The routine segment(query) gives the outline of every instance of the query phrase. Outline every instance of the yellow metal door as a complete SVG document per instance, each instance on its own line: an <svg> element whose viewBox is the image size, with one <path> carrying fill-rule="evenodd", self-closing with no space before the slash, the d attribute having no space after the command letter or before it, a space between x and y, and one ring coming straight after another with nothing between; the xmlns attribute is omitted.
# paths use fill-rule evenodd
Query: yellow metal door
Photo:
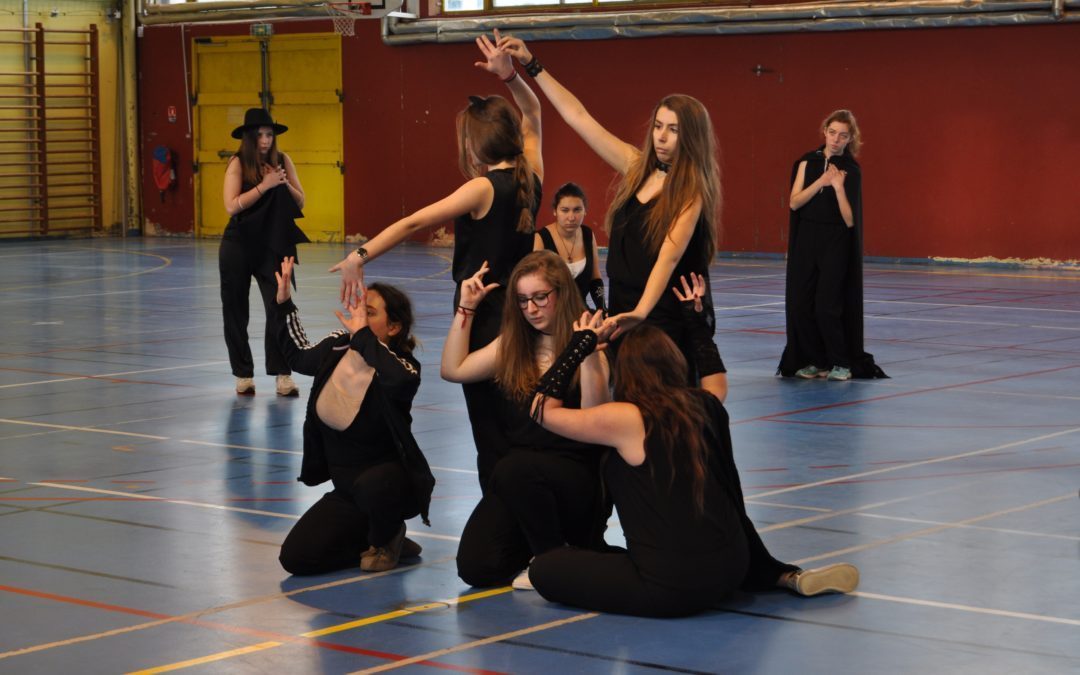
<svg viewBox="0 0 1080 675"><path fill-rule="evenodd" d="M289 131L278 139L278 147L292 158L305 191L304 218L297 223L312 241L341 241L344 234L342 160L340 35L303 35L259 37L198 38L193 47L194 148L199 169L196 174L196 236L221 236L228 221L221 194L226 164L239 147L239 141L231 138L231 130L242 123L246 109L262 106L264 81L268 87L265 97L274 120L289 127Z"/></svg>

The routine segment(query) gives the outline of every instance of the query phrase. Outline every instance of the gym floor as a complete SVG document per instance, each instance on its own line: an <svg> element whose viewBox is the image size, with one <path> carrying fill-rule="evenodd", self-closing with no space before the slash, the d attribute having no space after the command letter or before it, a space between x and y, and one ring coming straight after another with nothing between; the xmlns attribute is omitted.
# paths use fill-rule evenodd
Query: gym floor
<svg viewBox="0 0 1080 675"><path fill-rule="evenodd" d="M425 378L414 406L414 431L438 478L429 527L410 521L410 536L425 547L421 561L379 575L350 570L318 577L290 578L277 563L278 547L292 524L325 490L296 483L309 378L297 376L302 398L279 398L258 366L256 397L236 397L223 343L215 241L139 238L5 243L0 250L4 320L0 389L0 673L44 672L343 673L398 669L409 673L649 673L1080 672L1080 605L1078 595L1080 444L1080 272L981 267L875 264L865 266L867 348L892 379L844 382L780 380L774 373L784 339L782 260L722 259L711 269L720 349L729 370L732 434L751 516L776 557L808 567L846 560L859 566L863 579L856 593L805 599L780 591L735 597L722 608L688 619L655 620L591 613L548 603L534 592L469 588L456 577L454 555L462 526L479 496L472 443L460 388L438 379L438 361L450 314L449 250L404 246L370 265L368 278L400 286L414 298ZM340 245L303 246L297 300L310 339L334 330L338 279L324 272L344 252ZM262 308L253 287L251 332L256 364L262 366ZM620 544L619 524L611 522L607 540Z"/></svg>

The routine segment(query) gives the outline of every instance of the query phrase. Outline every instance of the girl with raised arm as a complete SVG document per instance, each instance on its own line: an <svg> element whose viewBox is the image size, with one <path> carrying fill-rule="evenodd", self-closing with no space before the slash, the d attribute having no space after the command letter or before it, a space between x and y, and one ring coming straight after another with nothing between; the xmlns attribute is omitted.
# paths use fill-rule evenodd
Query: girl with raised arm
<svg viewBox="0 0 1080 675"><path fill-rule="evenodd" d="M498 285L484 282L487 265L462 284L459 317L452 324L444 347L441 370L443 378L457 383L495 379L501 395L497 406L486 412L507 419L507 441L493 470L487 490L462 532L457 561L460 578L474 586L501 585L518 576L514 586L528 588L527 574L518 575L533 556L569 544L590 548L601 543L606 510L601 499L599 468L602 448L547 432L528 416L534 387L569 341L575 319L599 329L603 321L602 313L588 314L564 261L550 251L537 251L526 256L513 270L505 296L502 329L497 339L477 351L469 348L475 309ZM569 407L596 405L609 400L607 359L598 351L581 363L580 375L568 383L566 403Z"/></svg>
<svg viewBox="0 0 1080 675"><path fill-rule="evenodd" d="M517 57L568 125L622 177L606 219L609 241L606 272L610 283L609 306L614 338L643 320L662 328L686 354L689 350L678 300L668 291L680 275L702 274L708 288L708 267L715 252L717 221L721 200L716 143L709 114L696 98L676 93L659 100L651 115L651 128L640 148L617 138L592 117L581 102L541 65L520 39L503 36L498 43L499 48ZM703 297L709 325L715 324L710 292ZM688 373L688 382L696 377Z"/></svg>
<svg viewBox="0 0 1080 675"><path fill-rule="evenodd" d="M532 250L535 228L534 219L540 202L542 174L540 106L536 95L515 70L511 58L497 49L486 36L476 40L485 60L474 64L505 81L521 114L501 96L469 96L469 105L457 115L459 167L468 180L450 195L395 222L330 269L342 272L342 302L354 303L360 269L418 231L454 221L455 244L451 275L459 288L454 299L454 308L459 306L460 285L475 274L486 260L490 268L489 279L501 284L475 310L471 349L478 349L489 343L498 333L506 284L513 266ZM497 418L489 413L499 396L490 382L474 382L463 386L476 448L481 487L485 487L497 454L506 445L503 431Z"/></svg>

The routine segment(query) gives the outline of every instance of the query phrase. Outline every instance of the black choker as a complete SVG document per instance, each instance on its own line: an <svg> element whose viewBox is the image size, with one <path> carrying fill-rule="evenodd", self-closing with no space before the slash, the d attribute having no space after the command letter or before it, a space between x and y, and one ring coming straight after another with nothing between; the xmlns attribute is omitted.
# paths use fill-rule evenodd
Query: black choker
<svg viewBox="0 0 1080 675"><path fill-rule="evenodd" d="M671 164L665 163L657 159L655 162L654 168L664 173L668 173L671 168Z"/></svg>

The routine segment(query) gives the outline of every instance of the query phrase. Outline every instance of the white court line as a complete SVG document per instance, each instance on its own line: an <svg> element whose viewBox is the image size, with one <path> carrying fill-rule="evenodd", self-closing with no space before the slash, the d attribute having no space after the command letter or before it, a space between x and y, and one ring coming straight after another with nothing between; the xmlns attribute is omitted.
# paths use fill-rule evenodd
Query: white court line
<svg viewBox="0 0 1080 675"><path fill-rule="evenodd" d="M195 364L149 369L126 371L93 375L84 375L53 379L1 385L0 389L38 385L83 380L100 379L133 375L137 375L160 372L193 368L199 368L224 364L229 361L216 361Z"/></svg>
<svg viewBox="0 0 1080 675"><path fill-rule="evenodd" d="M65 425L0 418L0 423L5 423L17 425L40 427L59 430L107 434L141 438L152 440L172 440L168 437L137 433L88 427Z"/></svg>
<svg viewBox="0 0 1080 675"><path fill-rule="evenodd" d="M889 467L812 482L750 495L746 499L759 499L765 497L843 482L905 469L982 455L988 453L1050 439L1078 432L1080 427L1074 428L977 450L897 465Z"/></svg>
<svg viewBox="0 0 1080 675"><path fill-rule="evenodd" d="M847 594L848 595L871 599L943 609L948 609L987 615L1074 626L1080 626L1080 620L1021 612L988 608L926 600L859 591L855 591Z"/></svg>
<svg viewBox="0 0 1080 675"><path fill-rule="evenodd" d="M968 529L1042 538L1049 538L1070 541L1080 541L1080 536L1064 535L1006 528L998 528L975 525L955 525L955 529ZM929 525L951 525L946 522L870 513L855 513L856 516L893 521Z"/></svg>

